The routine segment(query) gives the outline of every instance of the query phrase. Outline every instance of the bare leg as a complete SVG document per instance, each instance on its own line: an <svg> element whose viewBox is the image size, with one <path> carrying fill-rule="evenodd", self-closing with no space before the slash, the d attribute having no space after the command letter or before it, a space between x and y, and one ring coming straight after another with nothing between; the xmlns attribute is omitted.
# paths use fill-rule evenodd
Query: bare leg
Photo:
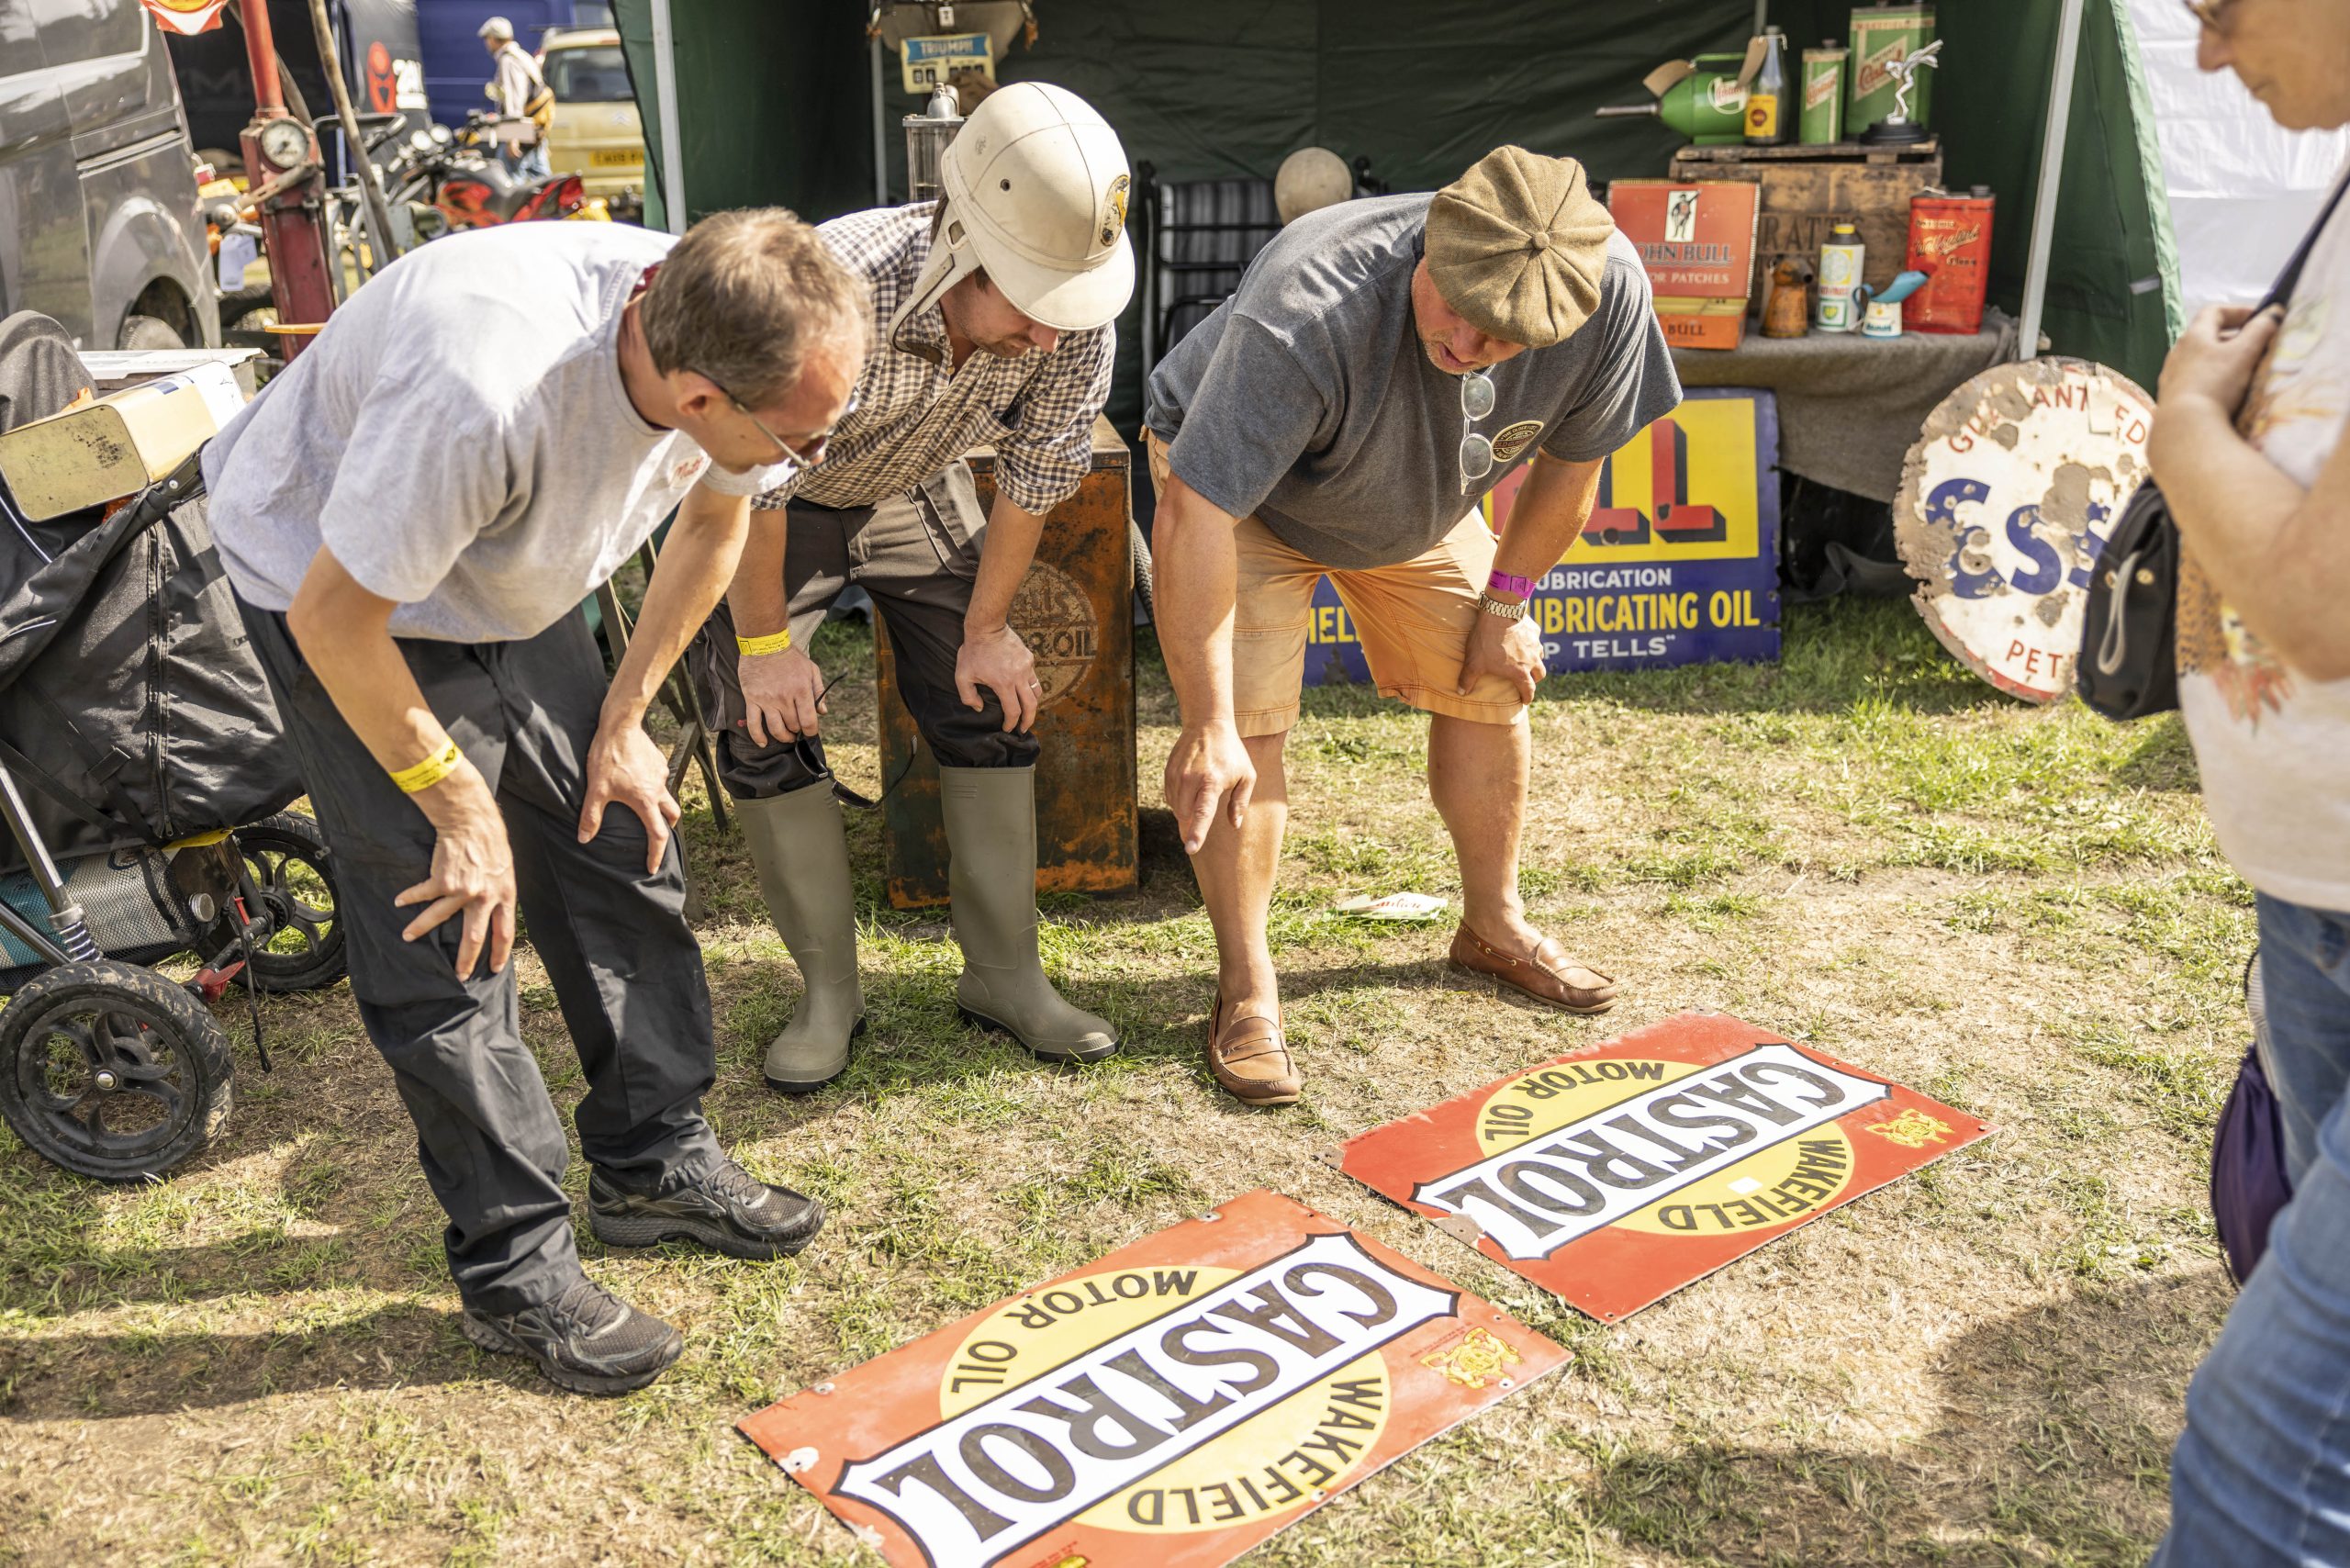
<svg viewBox="0 0 2350 1568"><path fill-rule="evenodd" d="M1220 812L1203 846L1192 859L1218 943L1220 988L1226 1020L1251 1015L1278 1017L1278 985L1267 937L1267 920L1288 814L1283 755L1287 732L1245 739L1258 781L1242 825L1237 830Z"/></svg>
<svg viewBox="0 0 2350 1568"><path fill-rule="evenodd" d="M1431 715L1428 771L1430 794L1453 839L1463 884L1464 918L1471 929L1494 946L1522 958L1532 954L1543 938L1527 921L1517 888L1518 861L1530 762L1529 725L1523 712L1516 722L1505 725L1478 722L1442 714Z"/></svg>

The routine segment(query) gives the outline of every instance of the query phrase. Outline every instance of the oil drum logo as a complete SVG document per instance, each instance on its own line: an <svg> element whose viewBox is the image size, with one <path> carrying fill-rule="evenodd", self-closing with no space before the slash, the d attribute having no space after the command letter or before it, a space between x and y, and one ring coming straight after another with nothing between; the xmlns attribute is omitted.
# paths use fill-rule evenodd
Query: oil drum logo
<svg viewBox="0 0 2350 1568"><path fill-rule="evenodd" d="M1493 451L1496 468L1511 463L1531 444L1544 428L1541 420L1523 420L1512 424L1498 431L1493 441Z"/></svg>
<svg viewBox="0 0 2350 1568"><path fill-rule="evenodd" d="M1035 562L1014 595L1008 620L1033 654L1036 678L1044 688L1039 705L1049 705L1084 678L1097 655L1100 641L1098 619L1091 599L1072 578L1048 563Z"/></svg>

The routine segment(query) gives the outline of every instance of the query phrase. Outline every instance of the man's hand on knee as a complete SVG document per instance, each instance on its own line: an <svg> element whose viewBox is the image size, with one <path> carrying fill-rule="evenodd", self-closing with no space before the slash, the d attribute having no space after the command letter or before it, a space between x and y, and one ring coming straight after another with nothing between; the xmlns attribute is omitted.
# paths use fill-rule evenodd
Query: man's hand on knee
<svg viewBox="0 0 2350 1568"><path fill-rule="evenodd" d="M1035 675L1033 653L1024 640L1007 626L999 625L991 631L979 632L968 628L957 652L955 677L957 693L965 707L983 711L982 688L994 692L1004 711L1003 731L1026 733L1033 727L1043 697L1042 687Z"/></svg>
<svg viewBox="0 0 2350 1568"><path fill-rule="evenodd" d="M1228 719L1185 728L1169 756L1164 780L1164 794L1178 823L1187 854L1200 853L1214 827L1218 807L1229 799L1228 821L1236 830L1242 826L1256 783L1257 771L1237 729Z"/></svg>
<svg viewBox="0 0 2350 1568"><path fill-rule="evenodd" d="M456 769L440 782L409 797L431 820L436 834L429 879L400 892L393 901L396 907L426 906L402 931L403 941L415 942L453 915L462 917L462 934L454 969L459 980L470 980L486 946L493 975L505 969L513 939L517 886L509 842L496 800L472 763L461 760Z"/></svg>
<svg viewBox="0 0 2350 1568"><path fill-rule="evenodd" d="M822 697L824 684L820 667L800 648L788 647L774 654L742 655L736 667L746 716L740 722L755 745L782 745L791 736L818 734L820 717L829 710Z"/></svg>
<svg viewBox="0 0 2350 1568"><path fill-rule="evenodd" d="M647 837L646 875L658 874L674 825L680 818L682 810L667 788L667 760L636 719L606 719L599 726L588 759L586 798L578 827L578 843L588 844L601 832L608 807L618 804L633 812L642 822Z"/></svg>
<svg viewBox="0 0 2350 1568"><path fill-rule="evenodd" d="M1506 681L1516 689L1521 702L1532 703L1539 682L1546 674L1540 638L1528 619L1511 622L1481 612L1472 632L1456 694L1468 697L1480 681L1491 676Z"/></svg>

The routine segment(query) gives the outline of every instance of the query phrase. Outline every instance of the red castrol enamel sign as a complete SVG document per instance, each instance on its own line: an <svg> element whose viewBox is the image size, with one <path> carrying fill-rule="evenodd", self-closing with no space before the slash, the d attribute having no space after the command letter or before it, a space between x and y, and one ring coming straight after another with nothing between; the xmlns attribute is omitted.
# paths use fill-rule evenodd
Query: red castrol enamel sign
<svg viewBox="0 0 2350 1568"><path fill-rule="evenodd" d="M1260 1190L1103 1257L757 1413L740 1428L886 1561L901 1568L1106 1568L1113 1563L1195 1568L1227 1562L1393 1461L1561 1364L1567 1354L1552 1341L1421 1266L1288 1198Z"/></svg>
<svg viewBox="0 0 2350 1568"><path fill-rule="evenodd" d="M2090 573L2112 523L2146 473L2144 453L2153 416L2152 401L2135 384L2109 368L2084 360L2044 358L1993 368L1969 380L1936 409L1908 456L1895 511L1897 540L1908 570L1920 584L1912 599L1930 629L1953 655L2001 689L2034 702L2051 702L2072 690Z"/></svg>
<svg viewBox="0 0 2350 1568"><path fill-rule="evenodd" d="M1868 1071L1721 1014L1690 1013L1529 1069L1348 1141L1337 1153L1339 1169L1393 1201L1432 1217L1455 1237L1604 1322L1623 1317L1814 1219L1988 1133L1986 1124Z"/></svg>

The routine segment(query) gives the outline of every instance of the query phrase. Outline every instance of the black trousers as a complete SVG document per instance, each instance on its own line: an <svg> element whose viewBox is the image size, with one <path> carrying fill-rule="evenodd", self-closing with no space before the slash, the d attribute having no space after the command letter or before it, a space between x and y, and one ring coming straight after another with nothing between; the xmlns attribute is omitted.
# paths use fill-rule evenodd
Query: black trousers
<svg viewBox="0 0 2350 1568"><path fill-rule="evenodd" d="M636 1190L655 1190L705 1174L723 1157L699 1106L715 1071L711 1010L699 946L683 918L683 862L673 840L658 876L645 874L647 834L632 810L610 807L596 839L576 843L586 765L606 686L599 655L582 618L573 614L531 641L476 645L405 639L398 645L431 707L496 794L514 853L521 920L550 978L588 1086L574 1117L586 1158ZM330 846L354 997L417 1128L421 1169L450 1220L444 1238L452 1272L467 1305L501 1314L552 1298L581 1274L562 1179L568 1151L563 1127L519 1027L514 967L492 976L484 957L468 980L453 973L462 922L454 917L411 943L400 934L418 910L395 908L394 896L428 878L436 834L358 740L304 660L281 615L239 605L297 751L312 806Z"/></svg>
<svg viewBox="0 0 2350 1568"><path fill-rule="evenodd" d="M959 461L917 488L866 508L833 509L795 500L788 506L785 580L791 644L805 650L840 593L852 580L867 589L887 626L903 701L939 764L964 767L1033 767L1039 750L1034 734L1003 730L1004 712L995 694L982 688L983 710L966 708L956 689L955 670L986 527L968 466ZM722 782L734 798L769 798L831 778L820 737L755 745L742 723L745 711L737 672L736 630L723 601L689 648L688 661L707 724L716 740Z"/></svg>

